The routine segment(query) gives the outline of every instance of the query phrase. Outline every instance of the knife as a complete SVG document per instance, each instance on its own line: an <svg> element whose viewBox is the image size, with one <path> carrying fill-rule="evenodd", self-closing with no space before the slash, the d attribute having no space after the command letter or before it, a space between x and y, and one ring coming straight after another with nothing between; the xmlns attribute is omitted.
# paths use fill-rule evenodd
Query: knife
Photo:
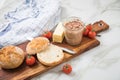
<svg viewBox="0 0 120 80"><path fill-rule="evenodd" d="M69 49L64 47L60 47L59 45L58 47L60 47L63 51L67 52L68 54L72 54L72 55L75 54L76 52L71 49ZM27 37L27 39L31 41L33 38L32 37ZM56 45L57 46L57 45Z"/></svg>
<svg viewBox="0 0 120 80"><path fill-rule="evenodd" d="M60 47L61 49L69 54L73 54L72 55L76 53L76 52L71 49L66 48L64 47Z"/></svg>

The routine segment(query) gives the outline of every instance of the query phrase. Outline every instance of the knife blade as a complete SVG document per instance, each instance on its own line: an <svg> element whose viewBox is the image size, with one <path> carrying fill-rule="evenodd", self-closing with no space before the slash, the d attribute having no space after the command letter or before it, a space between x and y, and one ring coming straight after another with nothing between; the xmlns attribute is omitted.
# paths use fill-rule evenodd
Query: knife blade
<svg viewBox="0 0 120 80"><path fill-rule="evenodd" d="M61 49L69 54L73 54L72 55L76 53L76 52L71 49L66 48L64 47L60 47Z"/></svg>

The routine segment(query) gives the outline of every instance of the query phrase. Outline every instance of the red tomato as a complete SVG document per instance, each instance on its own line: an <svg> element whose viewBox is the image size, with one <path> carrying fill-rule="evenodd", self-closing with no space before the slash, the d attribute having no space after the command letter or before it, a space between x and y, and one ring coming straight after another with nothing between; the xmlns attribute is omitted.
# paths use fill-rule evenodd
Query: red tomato
<svg viewBox="0 0 120 80"><path fill-rule="evenodd" d="M69 64L65 64L63 67L63 72L67 74L71 73L72 69L72 66Z"/></svg>
<svg viewBox="0 0 120 80"><path fill-rule="evenodd" d="M87 36L89 32L90 31L86 28L83 33L84 36Z"/></svg>
<svg viewBox="0 0 120 80"><path fill-rule="evenodd" d="M90 24L86 26L86 30L87 28L90 32L92 29L92 25Z"/></svg>
<svg viewBox="0 0 120 80"><path fill-rule="evenodd" d="M88 37L93 38L91 39L95 38L96 34L96 32L95 31L91 31L88 33Z"/></svg>
<svg viewBox="0 0 120 80"><path fill-rule="evenodd" d="M26 60L26 64L30 66L33 66L31 65L35 64L36 60L34 56L30 55L27 55Z"/></svg>
<svg viewBox="0 0 120 80"><path fill-rule="evenodd" d="M45 37L49 39L53 38L52 37L52 32L48 31L44 33L43 36L44 37Z"/></svg>

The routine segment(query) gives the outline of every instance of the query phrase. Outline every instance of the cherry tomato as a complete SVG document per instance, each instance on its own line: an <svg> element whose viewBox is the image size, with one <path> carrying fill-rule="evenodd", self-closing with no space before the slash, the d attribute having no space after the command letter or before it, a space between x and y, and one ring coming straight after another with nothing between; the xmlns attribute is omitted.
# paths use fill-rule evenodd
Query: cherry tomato
<svg viewBox="0 0 120 80"><path fill-rule="evenodd" d="M44 33L43 36L44 37L45 37L49 39L53 38L52 37L52 32L48 31Z"/></svg>
<svg viewBox="0 0 120 80"><path fill-rule="evenodd" d="M67 74L71 73L72 69L72 66L69 64L65 64L63 67L63 72Z"/></svg>
<svg viewBox="0 0 120 80"><path fill-rule="evenodd" d="M90 32L92 30L92 26L93 25L89 24L86 26L86 30L87 28Z"/></svg>
<svg viewBox="0 0 120 80"><path fill-rule="evenodd" d="M83 33L84 36L87 36L89 32L90 31L86 28Z"/></svg>
<svg viewBox="0 0 120 80"><path fill-rule="evenodd" d="M96 32L95 31L91 31L88 33L88 37L93 38L91 39L95 38L96 34Z"/></svg>
<svg viewBox="0 0 120 80"><path fill-rule="evenodd" d="M30 66L33 66L31 65L35 64L36 60L34 56L30 55L27 55L26 60L26 64Z"/></svg>

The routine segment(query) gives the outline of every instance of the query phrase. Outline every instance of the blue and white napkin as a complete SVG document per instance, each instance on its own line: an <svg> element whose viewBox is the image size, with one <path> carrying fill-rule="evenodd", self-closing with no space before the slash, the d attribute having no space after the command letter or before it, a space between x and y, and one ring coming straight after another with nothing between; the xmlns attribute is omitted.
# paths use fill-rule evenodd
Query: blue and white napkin
<svg viewBox="0 0 120 80"><path fill-rule="evenodd" d="M0 48L7 45L16 45L24 42L27 41L27 37L36 37L42 34L44 31L53 29L58 22L59 22L60 18L60 11L59 0L24 0L22 4L18 5L15 6L17 7L13 10L9 11L8 12L3 15L5 16L3 16L6 21L4 23L0 24Z"/></svg>

